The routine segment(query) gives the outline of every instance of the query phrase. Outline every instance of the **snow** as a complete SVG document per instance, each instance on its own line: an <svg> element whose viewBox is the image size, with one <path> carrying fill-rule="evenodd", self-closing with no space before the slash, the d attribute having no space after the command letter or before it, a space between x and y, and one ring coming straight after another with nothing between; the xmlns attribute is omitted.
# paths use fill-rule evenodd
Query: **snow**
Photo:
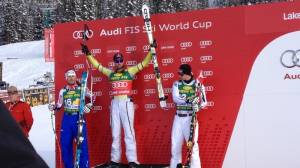
<svg viewBox="0 0 300 168"><path fill-rule="evenodd" d="M54 74L54 63L46 63L44 60L44 54L43 56L44 48L44 41L35 41L33 42L27 42L11 44L0 46L0 61L3 62L3 81L7 82L11 85L17 86L20 89L27 88L34 83L34 79L36 79L42 76L47 72Z"/></svg>
<svg viewBox="0 0 300 168"><path fill-rule="evenodd" d="M10 85L14 85L21 89L28 88L30 84L34 84L34 80L42 76L47 72L54 72L54 63L45 63L43 54L44 50L44 41L34 41L32 42L27 42L11 44L0 46L0 61L3 62L3 81L7 81ZM55 168L55 137L52 129L51 122L51 117L50 112L47 107L47 105L42 105L40 106L32 107L31 109L33 114L34 122L31 130L29 135L29 139L33 145L36 150L51 168Z"/></svg>

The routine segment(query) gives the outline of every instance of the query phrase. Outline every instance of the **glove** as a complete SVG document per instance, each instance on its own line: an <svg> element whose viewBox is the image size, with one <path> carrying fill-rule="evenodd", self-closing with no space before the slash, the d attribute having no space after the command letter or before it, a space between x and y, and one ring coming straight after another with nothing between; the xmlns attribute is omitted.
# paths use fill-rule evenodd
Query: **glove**
<svg viewBox="0 0 300 168"><path fill-rule="evenodd" d="M91 55L90 51L87 46L87 45L80 43L81 44L81 48L82 52L86 55Z"/></svg>
<svg viewBox="0 0 300 168"><path fill-rule="evenodd" d="M93 104L91 103L89 103L85 105L84 109L84 113L89 113L91 111Z"/></svg>
<svg viewBox="0 0 300 168"><path fill-rule="evenodd" d="M205 108L206 107L208 103L205 101L206 102L202 101L200 105L201 108Z"/></svg>
<svg viewBox="0 0 300 168"><path fill-rule="evenodd" d="M50 111L54 111L56 109L56 105L54 104L50 104L49 103L48 108Z"/></svg>

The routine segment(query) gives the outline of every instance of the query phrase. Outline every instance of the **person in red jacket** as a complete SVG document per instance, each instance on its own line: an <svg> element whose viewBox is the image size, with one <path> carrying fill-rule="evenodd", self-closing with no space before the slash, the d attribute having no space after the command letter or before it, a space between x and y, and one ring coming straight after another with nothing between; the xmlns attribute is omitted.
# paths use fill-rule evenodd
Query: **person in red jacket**
<svg viewBox="0 0 300 168"><path fill-rule="evenodd" d="M29 135L29 132L31 128L33 123L33 119L32 114L30 107L26 102L20 101L20 97L19 97L17 88L14 86L10 86L7 90L9 100L6 104L7 109L8 109L13 117L22 129L26 137L30 136Z"/></svg>

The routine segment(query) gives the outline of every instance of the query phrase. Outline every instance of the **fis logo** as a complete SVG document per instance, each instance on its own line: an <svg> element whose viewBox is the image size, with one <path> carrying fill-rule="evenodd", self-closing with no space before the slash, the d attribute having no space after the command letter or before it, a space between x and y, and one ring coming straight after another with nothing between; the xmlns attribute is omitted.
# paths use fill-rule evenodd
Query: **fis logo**
<svg viewBox="0 0 300 168"><path fill-rule="evenodd" d="M82 30L76 30L78 31L74 31L73 34L73 38L77 40L78 39L82 39L83 37L83 35L84 31ZM90 38L89 39L93 37L93 33L94 34L92 30L87 31L85 33L86 37Z"/></svg>
<svg viewBox="0 0 300 168"><path fill-rule="evenodd" d="M107 51L108 54L113 53L117 53L121 51L118 49L110 49L108 50Z"/></svg>
<svg viewBox="0 0 300 168"><path fill-rule="evenodd" d="M212 41L210 40L202 40L204 41L200 41L200 48L207 48L207 47L212 45Z"/></svg>
<svg viewBox="0 0 300 168"><path fill-rule="evenodd" d="M74 66L74 70L77 71L81 69L84 69L85 67L85 65L83 64L75 64Z"/></svg>
<svg viewBox="0 0 300 168"><path fill-rule="evenodd" d="M201 63L206 63L213 60L213 56L200 56L200 59Z"/></svg>
<svg viewBox="0 0 300 168"><path fill-rule="evenodd" d="M182 57L181 59L181 63L188 63L193 61L193 57Z"/></svg>
<svg viewBox="0 0 300 168"><path fill-rule="evenodd" d="M188 41L189 42L182 42L181 41L180 46L182 50L192 47L192 42Z"/></svg>

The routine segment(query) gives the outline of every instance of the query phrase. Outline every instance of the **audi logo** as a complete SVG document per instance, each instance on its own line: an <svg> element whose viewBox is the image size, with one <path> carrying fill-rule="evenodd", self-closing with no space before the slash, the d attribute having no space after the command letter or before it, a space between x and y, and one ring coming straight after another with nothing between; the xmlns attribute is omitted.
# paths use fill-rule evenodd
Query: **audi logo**
<svg viewBox="0 0 300 168"><path fill-rule="evenodd" d="M138 91L136 90L132 90L131 93L134 94L138 94Z"/></svg>
<svg viewBox="0 0 300 168"><path fill-rule="evenodd" d="M74 31L73 34L73 38L76 39L82 39L83 37L83 35L84 31L82 30L77 30L79 31ZM85 34L88 38L92 38L94 33L93 32L92 30L89 30L85 32Z"/></svg>
<svg viewBox="0 0 300 168"><path fill-rule="evenodd" d="M92 82L95 83L102 81L102 78L100 77L92 77Z"/></svg>
<svg viewBox="0 0 300 168"><path fill-rule="evenodd" d="M164 88L164 92L167 94L168 93L172 93L172 88Z"/></svg>
<svg viewBox="0 0 300 168"><path fill-rule="evenodd" d="M213 60L213 56L201 56L200 59L201 63L205 63L209 61L212 61Z"/></svg>
<svg viewBox="0 0 300 168"><path fill-rule="evenodd" d="M102 96L102 92L101 91L97 91L93 93L94 95L98 97L101 96Z"/></svg>
<svg viewBox="0 0 300 168"><path fill-rule="evenodd" d="M212 45L212 41L210 40L203 40L205 41L200 41L200 47L202 48L206 48L204 47L208 46Z"/></svg>
<svg viewBox="0 0 300 168"><path fill-rule="evenodd" d="M126 82L113 82L112 84L112 88L123 88L128 86L128 83Z"/></svg>
<svg viewBox="0 0 300 168"><path fill-rule="evenodd" d="M205 91L213 91L214 90L214 86L205 86Z"/></svg>
<svg viewBox="0 0 300 168"><path fill-rule="evenodd" d="M193 58L191 57L182 57L181 59L181 63L186 63L194 61L193 60Z"/></svg>
<svg viewBox="0 0 300 168"><path fill-rule="evenodd" d="M180 45L181 48L187 48L192 46L192 42L188 41L190 42L181 42Z"/></svg>
<svg viewBox="0 0 300 168"><path fill-rule="evenodd" d="M162 59L162 63L165 64L170 64L174 62L174 59L172 58L165 58L167 59Z"/></svg>
<svg viewBox="0 0 300 168"><path fill-rule="evenodd" d="M101 49L93 49L92 48L91 53L96 54L100 54L101 53Z"/></svg>
<svg viewBox="0 0 300 168"><path fill-rule="evenodd" d="M144 51L148 51L150 48L150 46L148 45L144 45L143 48Z"/></svg>
<svg viewBox="0 0 300 168"><path fill-rule="evenodd" d="M93 110L97 111L101 111L102 110L102 106L93 106Z"/></svg>
<svg viewBox="0 0 300 168"><path fill-rule="evenodd" d="M166 108L174 108L175 106L175 104L173 103L167 103L166 106Z"/></svg>
<svg viewBox="0 0 300 168"><path fill-rule="evenodd" d="M144 79L147 80L151 79L155 79L155 74L146 74L145 76L144 74Z"/></svg>
<svg viewBox="0 0 300 168"><path fill-rule="evenodd" d="M75 71L78 71L80 69L84 69L85 65L83 64L75 64L74 67Z"/></svg>
<svg viewBox="0 0 300 168"><path fill-rule="evenodd" d="M81 50L80 50L75 50L74 52L74 56L84 55L83 54Z"/></svg>
<svg viewBox="0 0 300 168"><path fill-rule="evenodd" d="M156 108L156 104L146 104L143 106L147 109L155 109Z"/></svg>
<svg viewBox="0 0 300 168"><path fill-rule="evenodd" d="M174 77L174 73L165 73L161 75L163 76L162 77L166 79L173 78Z"/></svg>
<svg viewBox="0 0 300 168"><path fill-rule="evenodd" d="M210 107L214 106L214 102L212 101L208 101L207 104L207 106L211 106Z"/></svg>
<svg viewBox="0 0 300 168"><path fill-rule="evenodd" d="M292 68L298 66L296 67L300 67L300 49L298 50L287 50L282 53L281 56L280 60L282 65L287 68Z"/></svg>
<svg viewBox="0 0 300 168"><path fill-rule="evenodd" d="M127 52L131 52L136 51L137 47L135 46L127 46L126 49Z"/></svg>
<svg viewBox="0 0 300 168"><path fill-rule="evenodd" d="M154 89L145 89L144 92L145 95L153 94L157 91Z"/></svg>
<svg viewBox="0 0 300 168"><path fill-rule="evenodd" d="M127 60L126 65L130 66L138 64L137 63L137 61L128 61Z"/></svg>
<svg viewBox="0 0 300 168"><path fill-rule="evenodd" d="M213 71L203 71L203 75L206 76L213 76Z"/></svg>

